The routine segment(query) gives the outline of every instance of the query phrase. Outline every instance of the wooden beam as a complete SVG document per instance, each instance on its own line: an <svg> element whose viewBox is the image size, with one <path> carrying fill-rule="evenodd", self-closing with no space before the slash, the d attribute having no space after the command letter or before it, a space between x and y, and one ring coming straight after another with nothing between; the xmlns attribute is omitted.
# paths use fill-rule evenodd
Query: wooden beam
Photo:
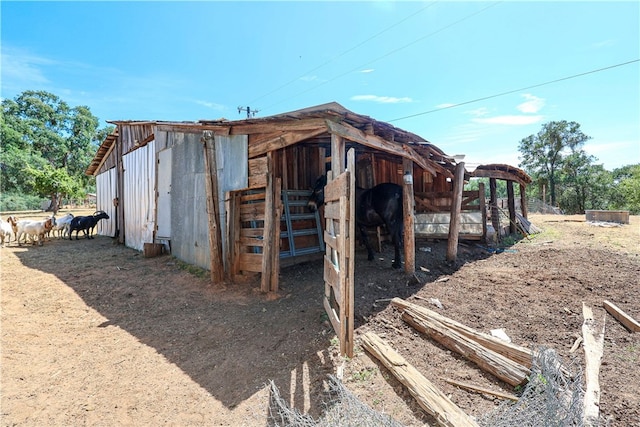
<svg viewBox="0 0 640 427"><path fill-rule="evenodd" d="M281 122L250 123L234 124L227 125L229 126L231 135L251 135L264 133L283 132L294 132L314 130L320 128L324 128L326 132L325 118L313 118L311 119L300 119Z"/></svg>
<svg viewBox="0 0 640 427"><path fill-rule="evenodd" d="M508 172L497 170L492 170L476 169L472 174L473 177L481 177L497 179L501 179L507 181L514 181L522 185L528 184L516 175Z"/></svg>
<svg viewBox="0 0 640 427"><path fill-rule="evenodd" d="M222 262L223 258L221 240L221 231L219 226L218 193L218 185L214 136L211 132L205 131L201 139L204 149L204 156L206 196L209 231L210 269L211 282L214 284L221 284L224 279L224 266Z"/></svg>
<svg viewBox="0 0 640 427"><path fill-rule="evenodd" d="M511 343L506 342L493 336L478 331L440 314L427 308L396 297L392 299L391 304L402 310L409 308L423 316L428 318L432 318L463 335L468 337L488 348L528 368L532 367L533 352L527 348Z"/></svg>
<svg viewBox="0 0 640 427"><path fill-rule="evenodd" d="M460 212L462 199L462 195L464 187L464 171L465 173L464 161L456 165L453 184L453 199L451 209L448 240L446 258L449 262L455 262L457 257L457 249L459 237L460 223Z"/></svg>
<svg viewBox="0 0 640 427"><path fill-rule="evenodd" d="M585 375L586 379L584 399L584 411L583 420L585 426L594 427L599 426L599 406L600 396L599 371L604 348L604 340L605 316L600 327L596 324L591 308L583 302L583 316L584 320L582 328L584 342L585 360Z"/></svg>
<svg viewBox="0 0 640 427"><path fill-rule="evenodd" d="M448 427L479 426L476 422L464 412L430 381L396 352L384 341L373 332L368 332L361 337L364 348L383 364L408 390L422 408L434 418L439 426Z"/></svg>
<svg viewBox="0 0 640 427"><path fill-rule="evenodd" d="M345 123L337 123L327 119L326 124L332 134L337 135L354 142L404 158L410 159L423 169L430 172L435 176L436 174L433 166L428 163L425 159L413 150L406 150L399 144L390 142L380 137L373 135L368 135L358 129L351 126Z"/></svg>
<svg viewBox="0 0 640 427"><path fill-rule="evenodd" d="M640 323L627 314L618 307L606 299L603 303L604 308L617 320L627 329L632 332L640 332Z"/></svg>
<svg viewBox="0 0 640 427"><path fill-rule="evenodd" d="M404 245L405 271L408 275L415 273L415 228L413 178L413 161L403 158L403 202Z"/></svg>
<svg viewBox="0 0 640 427"><path fill-rule="evenodd" d="M248 150L248 157L252 158L260 156L270 151L278 150L324 133L328 131L325 127L304 131L295 131L283 133L280 135L263 141L256 144L250 144Z"/></svg>
<svg viewBox="0 0 640 427"><path fill-rule="evenodd" d="M427 335L445 347L463 356L474 363L484 371L490 373L501 380L513 386L521 385L526 382L530 372L527 368L498 353L491 350L437 321L419 315L419 313L407 308L402 315L403 320L420 332Z"/></svg>
<svg viewBox="0 0 640 427"><path fill-rule="evenodd" d="M280 222L276 222L276 203L274 199L276 182L274 182L272 159L272 155L269 151L267 154L267 166L265 196L264 209L264 230L263 241L273 243L275 238L276 228L278 235L280 232ZM274 276L278 276L273 274L273 268L277 266L274 257L279 257L279 253L276 253L271 243L263 246L261 275L261 293L277 292L278 284L271 282Z"/></svg>

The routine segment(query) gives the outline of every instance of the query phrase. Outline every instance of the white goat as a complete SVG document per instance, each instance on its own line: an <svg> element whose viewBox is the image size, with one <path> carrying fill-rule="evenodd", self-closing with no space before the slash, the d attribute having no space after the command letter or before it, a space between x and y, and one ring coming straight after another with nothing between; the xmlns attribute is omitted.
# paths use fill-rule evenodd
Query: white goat
<svg viewBox="0 0 640 427"><path fill-rule="evenodd" d="M41 247L43 244L45 234L53 228L54 222L54 218L49 218L41 221L26 220L18 221L16 226L15 233L17 237L18 246L21 246L21 241L23 235L26 244L27 235L34 246L35 244L36 236Z"/></svg>
<svg viewBox="0 0 640 427"><path fill-rule="evenodd" d="M14 228L13 228L16 224L18 220L15 216L9 216L6 222L0 218L0 242L1 240L0 246L4 246L5 240L8 239L6 244L9 244L11 240L11 234L14 233Z"/></svg>
<svg viewBox="0 0 640 427"><path fill-rule="evenodd" d="M52 232L58 231L58 238L62 237L63 239L69 232L69 226L74 216L72 213L67 213L66 215L60 218L56 218L55 223L52 229Z"/></svg>

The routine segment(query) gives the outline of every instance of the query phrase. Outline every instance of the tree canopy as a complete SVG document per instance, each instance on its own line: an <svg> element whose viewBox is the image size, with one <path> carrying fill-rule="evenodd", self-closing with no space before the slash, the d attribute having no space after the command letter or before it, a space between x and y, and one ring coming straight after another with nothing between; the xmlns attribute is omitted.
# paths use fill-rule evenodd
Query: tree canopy
<svg viewBox="0 0 640 427"><path fill-rule="evenodd" d="M2 141L2 149L0 153L0 188L4 199L9 199L8 195L38 195L47 197L52 201L50 210L57 211L60 197L82 197L94 184L92 180L84 174L100 143L112 129L108 127L99 130L99 119L93 115L87 106L71 107L56 95L43 91L25 91L13 99L2 99L2 115L0 119L0 137ZM8 207L3 203L3 210Z"/></svg>
<svg viewBox="0 0 640 427"><path fill-rule="evenodd" d="M535 183L527 189L529 196L545 199L545 189L549 190L550 204L561 209L567 213L583 213L589 209L624 209L636 214L640 212L640 165L631 165L609 172L602 165L596 164L597 158L586 153L582 148L585 142L591 138L582 132L577 122L558 121L546 123L536 135L531 135L521 140L518 147L522 157L520 165L532 178Z"/></svg>

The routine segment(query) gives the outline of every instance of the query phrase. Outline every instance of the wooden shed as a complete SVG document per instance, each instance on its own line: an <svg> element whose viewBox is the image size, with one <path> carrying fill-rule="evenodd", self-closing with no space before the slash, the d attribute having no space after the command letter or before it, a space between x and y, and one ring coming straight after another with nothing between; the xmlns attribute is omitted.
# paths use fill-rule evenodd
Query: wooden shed
<svg viewBox="0 0 640 427"><path fill-rule="evenodd" d="M453 257L457 246L458 224L465 172L463 163L458 163L420 136L348 110L335 102L273 116L233 121L223 120L203 120L196 122L112 121L117 130L106 138L86 172L97 179L97 208L107 211L112 219L101 223L99 233L117 237L120 242L139 250L145 246L162 244L174 257L210 270L213 283L259 277L262 292L277 292L280 265L305 261L314 256L324 260L325 306L345 352L350 353L353 347L353 284L355 187L369 188L384 181L403 185L405 252L405 270L412 273L415 268L414 215L416 211L447 211L451 213L450 239L454 240ZM308 211L306 203L315 180L326 172L329 179L325 192L325 207L322 213Z"/></svg>

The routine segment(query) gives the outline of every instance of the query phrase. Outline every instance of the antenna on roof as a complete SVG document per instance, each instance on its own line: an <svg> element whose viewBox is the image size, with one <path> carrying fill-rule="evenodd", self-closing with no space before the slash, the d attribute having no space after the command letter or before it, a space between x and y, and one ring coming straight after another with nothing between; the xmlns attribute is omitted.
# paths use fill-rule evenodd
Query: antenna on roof
<svg viewBox="0 0 640 427"><path fill-rule="evenodd" d="M253 117L260 111L255 109L252 110L249 106L245 107L240 107L239 105L238 110L238 112L239 114L244 111L246 112L247 116L247 118Z"/></svg>

